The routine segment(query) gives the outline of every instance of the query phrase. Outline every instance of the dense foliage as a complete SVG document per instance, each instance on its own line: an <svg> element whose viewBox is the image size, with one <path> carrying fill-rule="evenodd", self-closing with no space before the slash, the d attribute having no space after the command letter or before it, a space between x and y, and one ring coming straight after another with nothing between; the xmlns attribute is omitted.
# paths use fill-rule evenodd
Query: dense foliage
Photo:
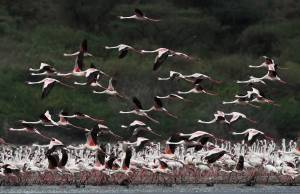
<svg viewBox="0 0 300 194"><path fill-rule="evenodd" d="M162 123L158 125L150 123L153 128L165 137L177 131L188 132L195 130L204 130L226 138L232 138L226 127L219 125L199 125L197 119L210 120L216 110L233 111L240 111L259 121L256 125L242 121L234 125L234 129L238 131L253 127L271 134L275 137L295 137L299 135L300 101L300 81L299 77L300 67L300 1L294 0L185 0L138 0L134 1L84 0L41 0L37 1L27 0L5 0L0 2L0 69L0 118L0 136L9 137L8 142L28 143L38 140L35 136L8 132L7 127L18 126L19 119L34 120L47 109L56 114L62 109L72 112L79 111L94 115L107 120L107 125L118 134L126 135L126 131L120 128L120 124L126 124L139 117L119 115L117 111L130 109L131 103L115 98L93 94L89 88L79 87L75 89L67 89L57 86L45 100L40 100L41 87L25 85L25 80L36 80L40 78L30 78L28 67L38 67L41 62L46 62L65 72L72 69L73 59L63 57L61 53L76 51L82 38L88 39L89 49L96 57L86 59L87 63L93 62L104 71L116 77L118 90L128 96L137 96L148 109L153 103L153 96L191 88L190 84L183 82L157 82L157 76L165 77L171 69L186 74L198 72L210 75L214 78L225 81L220 85L206 84L209 90L218 92L219 96L193 95L187 96L193 103L171 102L165 103L169 110L179 116L178 120L156 113L152 115ZM276 107L265 105L259 110L250 107L222 105L222 100L231 100L234 94L246 89L234 82L239 79L247 79L249 75L260 76L265 74L265 69L255 70L247 68L249 64L256 65L262 62L262 54L272 57L288 70L280 70L280 76L289 84L271 83L262 87L268 96L278 102L282 106ZM124 59L117 59L117 52L104 50L104 46L116 45L120 43L124 43L143 49L153 49L164 47L187 53L199 59L193 62L177 59L169 59L158 72L153 72L152 67L154 56L130 54ZM46 135L57 137L65 142L79 143L84 141L85 137L83 133L77 130L69 130L58 128L41 128ZM121 21L116 17L122 15L131 15L135 7L141 8L150 17L163 19L158 23L151 23L132 21ZM76 124L92 127L90 122L75 121ZM109 81L104 77L102 82L105 86Z"/></svg>

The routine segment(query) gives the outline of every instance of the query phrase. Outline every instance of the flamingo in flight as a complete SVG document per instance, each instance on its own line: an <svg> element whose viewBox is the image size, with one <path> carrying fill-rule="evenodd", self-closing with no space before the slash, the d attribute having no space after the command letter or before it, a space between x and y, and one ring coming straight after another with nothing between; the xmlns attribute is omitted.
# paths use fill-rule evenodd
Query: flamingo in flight
<svg viewBox="0 0 300 194"><path fill-rule="evenodd" d="M141 51L142 54L147 53L157 53L157 55L154 62L153 69L154 71L158 70L161 65L165 62L168 57L177 56L187 59L191 60L193 58L185 54L180 52L176 52L166 48L158 48L158 49L150 51L142 50Z"/></svg>
<svg viewBox="0 0 300 194"><path fill-rule="evenodd" d="M254 79L267 80L273 81L277 81L284 84L288 83L284 81L278 76L275 66L275 64L272 64L268 66L268 70L267 74L259 78L254 77Z"/></svg>
<svg viewBox="0 0 300 194"><path fill-rule="evenodd" d="M91 63L90 68L84 71L85 73L85 75L87 82L74 82L75 85L88 85L92 87L98 87L105 88L98 82L100 75L101 74L102 74L108 77L109 77L109 75L100 70L99 71L93 63Z"/></svg>
<svg viewBox="0 0 300 194"><path fill-rule="evenodd" d="M145 110L145 112L149 112L153 111L162 112L171 117L176 118L177 118L177 116L173 114L172 114L165 108L164 107L162 102L159 98L155 96L154 99L154 105L150 108L147 110Z"/></svg>
<svg viewBox="0 0 300 194"><path fill-rule="evenodd" d="M260 68L265 67L263 68L268 68L269 65L274 64L274 60L266 56L263 56L264 60L264 61L261 65L255 66L249 65L250 68Z"/></svg>
<svg viewBox="0 0 300 194"><path fill-rule="evenodd" d="M141 10L136 8L134 11L134 15L130 16L120 16L118 17L122 20L127 19L133 19L143 21L157 22L161 20L155 19L153 19L146 16L144 14Z"/></svg>
<svg viewBox="0 0 300 194"><path fill-rule="evenodd" d="M135 120L128 125L121 125L122 128L133 128L140 127L144 127L147 125L143 122L138 120Z"/></svg>
<svg viewBox="0 0 300 194"><path fill-rule="evenodd" d="M85 39L81 42L79 51L69 54L68 53L64 53L63 55L68 57L69 56L77 56L77 57L81 54L83 54L83 56L93 56L92 54L88 52L87 40Z"/></svg>
<svg viewBox="0 0 300 194"><path fill-rule="evenodd" d="M116 97L127 99L127 98L123 96L117 91L116 90L114 87L114 86L116 82L117 81L112 78L110 78L108 86L105 90L101 91L102 92L96 91L94 89L93 93L98 94L106 94L112 96L118 96Z"/></svg>
<svg viewBox="0 0 300 194"><path fill-rule="evenodd" d="M184 79L183 73L182 75L181 73L174 71L170 71L169 73L169 77L165 77L165 78L158 77L158 80L164 81L169 80L175 80Z"/></svg>
<svg viewBox="0 0 300 194"><path fill-rule="evenodd" d="M262 79L254 77L255 76L250 76L249 78L251 79L243 81L238 80L236 83L243 84L261 84L259 83L266 85L266 84Z"/></svg>
<svg viewBox="0 0 300 194"><path fill-rule="evenodd" d="M48 95L56 83L57 83L66 87L73 88L74 88L74 87L64 83L56 79L52 78L43 78L45 79L35 82L27 81L26 83L30 85L39 84L43 83L42 93L41 98L43 99L48 96Z"/></svg>
<svg viewBox="0 0 300 194"><path fill-rule="evenodd" d="M257 130L253 128L250 128L242 132L234 132L231 134L236 135L244 135L244 140L250 144L248 145L252 145L259 137L262 137L272 140L272 138L268 136L265 135L264 132Z"/></svg>
<svg viewBox="0 0 300 194"><path fill-rule="evenodd" d="M87 71L85 71L83 70L85 65L84 60L84 56L93 56L85 51L87 51L87 46L86 41L83 41L83 43L80 49L81 50L77 52L72 54L63 54L66 56L76 56L74 68L73 68L72 72L66 73L58 73L57 76L67 77L71 76L71 75L80 77L84 77L89 70ZM93 71L96 68L92 67L91 67Z"/></svg>
<svg viewBox="0 0 300 194"><path fill-rule="evenodd" d="M101 124L96 124L98 125L94 127L97 127L99 129L99 133L102 134L107 134L111 135L116 138L121 139L123 139L121 136L117 135L110 130L109 127L106 126Z"/></svg>
<svg viewBox="0 0 300 194"><path fill-rule="evenodd" d="M39 118L41 118L37 121L30 122L28 121L21 120L19 121L23 124L41 124L45 126L59 126L58 123L52 120L52 116L50 114L48 109L45 113L41 114Z"/></svg>
<svg viewBox="0 0 300 194"><path fill-rule="evenodd" d="M57 74L57 70L52 66L46 63L42 62L40 65L39 69L35 69L31 68L28 69L32 72L38 72L40 73L31 73L32 76L38 76L43 75L52 76ZM43 72L39 72L41 71L45 71Z"/></svg>
<svg viewBox="0 0 300 194"><path fill-rule="evenodd" d="M200 84L200 81L201 83L202 79L197 79L194 83L194 88L191 89L187 91L177 91L178 94L188 94L193 93L198 94L202 93L214 96L218 94L210 92L209 92L203 88Z"/></svg>
<svg viewBox="0 0 300 194"><path fill-rule="evenodd" d="M40 132L39 130L31 125L26 123L22 123L23 128L11 128L7 129L10 131L23 132L24 132L36 134L46 139L50 140L50 138L46 136L41 133Z"/></svg>
<svg viewBox="0 0 300 194"><path fill-rule="evenodd" d="M183 101L190 102L192 101L176 94L171 93L171 94L164 96L156 96L157 98L162 99L180 100Z"/></svg>
<svg viewBox="0 0 300 194"><path fill-rule="evenodd" d="M70 118L83 119L87 119L100 123L106 122L102 119L99 119L89 115L79 112L75 112L73 115L69 115L63 114L61 116L66 118Z"/></svg>
<svg viewBox="0 0 300 194"><path fill-rule="evenodd" d="M59 116L59 121L56 123L60 126L64 126L65 127L70 126L78 129L85 130L85 128L75 125L69 122L67 118L64 116L66 116L69 114L65 111L61 111L58 116Z"/></svg>
<svg viewBox="0 0 300 194"><path fill-rule="evenodd" d="M214 115L214 119L213 119L210 121L206 121L198 120L199 123L207 124L211 124L216 122L229 124L230 123L226 120L225 115L225 113L221 111L217 111Z"/></svg>
<svg viewBox="0 0 300 194"><path fill-rule="evenodd" d="M150 140L147 138L142 137L138 137L137 136L136 141L132 142L126 141L123 142L124 145L129 145L135 147L136 152L139 152L143 150L146 146L151 144Z"/></svg>
<svg viewBox="0 0 300 194"><path fill-rule="evenodd" d="M229 122L229 124L233 123L237 121L241 118L245 119L250 122L253 123L257 123L256 121L249 118L244 114L239 112L232 112L230 113L225 113L225 116L231 116L231 119L227 122Z"/></svg>
<svg viewBox="0 0 300 194"><path fill-rule="evenodd" d="M157 134L159 133L154 132L152 128L148 126L144 125L146 126L141 126L131 127L127 129L131 130L132 134L132 137L138 137L145 134L144 133L144 132L148 132L157 136L161 137L161 135Z"/></svg>
<svg viewBox="0 0 300 194"><path fill-rule="evenodd" d="M118 49L119 53L119 54L118 58L122 59L123 58L127 55L129 51L133 51L137 53L140 53L140 51L136 49L131 46L124 44L120 44L116 46L105 46L105 49Z"/></svg>
<svg viewBox="0 0 300 194"><path fill-rule="evenodd" d="M145 117L153 122L158 123L160 122L150 117L143 109L141 102L139 101L137 97L133 97L132 100L132 101L135 106L135 108L133 110L129 111L121 111L118 113L125 114L135 114L140 116Z"/></svg>
<svg viewBox="0 0 300 194"><path fill-rule="evenodd" d="M238 95L235 95L235 100L229 101L223 101L222 104L237 104L244 105L248 105L255 108L260 108L260 107L253 104L252 104L250 99L246 97L242 97Z"/></svg>
<svg viewBox="0 0 300 194"><path fill-rule="evenodd" d="M222 84L222 81L216 80L207 75L199 73L193 73L195 74L187 75L183 75L183 79L189 82L193 82L192 83L199 79L204 80L208 80L214 83L220 84L221 82Z"/></svg>

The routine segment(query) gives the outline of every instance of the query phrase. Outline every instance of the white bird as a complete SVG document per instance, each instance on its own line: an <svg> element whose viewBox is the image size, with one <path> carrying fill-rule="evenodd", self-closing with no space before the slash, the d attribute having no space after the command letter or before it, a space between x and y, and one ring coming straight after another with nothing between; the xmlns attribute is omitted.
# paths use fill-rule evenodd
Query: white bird
<svg viewBox="0 0 300 194"><path fill-rule="evenodd" d="M256 66L249 65L250 68L260 68L265 67L263 68L268 68L269 65L274 64L274 60L266 56L264 56L262 57L266 60L260 65Z"/></svg>
<svg viewBox="0 0 300 194"><path fill-rule="evenodd" d="M126 99L126 97L122 95L117 91L116 90L114 87L114 86L116 82L117 81L112 78L110 78L108 86L105 90L101 91L102 92L96 91L94 89L93 93L98 94L107 94L111 96L117 96L117 97Z"/></svg>
<svg viewBox="0 0 300 194"><path fill-rule="evenodd" d="M175 71L170 71L169 73L169 77L165 77L165 78L158 77L158 80L164 81L167 80L174 80L174 79L178 80L181 79L179 78L184 79L183 74L180 73Z"/></svg>
<svg viewBox="0 0 300 194"><path fill-rule="evenodd" d="M221 82L222 84L222 81L216 80L207 75L199 73L193 73L195 74L187 75L183 75L183 79L190 82L194 82L198 79L204 80L208 80L214 83L220 84Z"/></svg>
<svg viewBox="0 0 300 194"><path fill-rule="evenodd" d="M71 88L73 88L73 87L60 81L56 79L50 78L43 78L45 79L36 82L32 82L28 81L26 83L30 85L36 84L40 84L43 83L42 93L41 98L43 99L48 96L48 95L56 83L57 83L64 86Z"/></svg>
<svg viewBox="0 0 300 194"><path fill-rule="evenodd" d="M7 130L11 131L22 132L33 133L38 135L46 139L50 139L50 138L40 133L40 131L36 128L32 126L31 125L26 123L22 123L23 128L10 128Z"/></svg>
<svg viewBox="0 0 300 194"><path fill-rule="evenodd" d="M122 20L127 19L133 19L143 21L157 22L161 20L155 19L153 19L145 16L143 12L139 9L135 9L134 12L135 14L131 16L120 16L118 17Z"/></svg>
<svg viewBox="0 0 300 194"><path fill-rule="evenodd" d="M275 81L279 81L279 82L284 84L288 83L284 81L278 76L276 69L275 71L275 65L271 64L273 65L269 65L268 67L268 71L267 74L259 78L254 77L254 79L266 80Z"/></svg>
<svg viewBox="0 0 300 194"><path fill-rule="evenodd" d="M200 94L202 93L214 96L218 94L214 93L208 91L201 86L200 83L202 81L201 79L197 79L194 83L194 88L191 89L187 91L177 91L178 94L188 94L192 93L196 94Z"/></svg>
<svg viewBox="0 0 300 194"><path fill-rule="evenodd" d="M131 46L124 44L120 44L116 46L105 46L105 49L118 49L119 53L119 56L118 56L120 59L125 57L128 53L129 51L133 51L137 53L140 53L140 51L136 49Z"/></svg>
<svg viewBox="0 0 300 194"><path fill-rule="evenodd" d="M243 81L238 80L236 83L239 83L244 84L242 83L249 84L254 84L261 83L266 85L266 84L262 79L254 77L255 76L250 76L249 78L251 79Z"/></svg>
<svg viewBox="0 0 300 194"><path fill-rule="evenodd" d="M85 128L75 125L69 122L65 116L69 115L68 114L67 112L63 111L61 111L58 116L59 116L59 121L56 123L60 126L64 126L65 127L70 126L78 129L85 130Z"/></svg>
<svg viewBox="0 0 300 194"><path fill-rule="evenodd" d="M140 101L135 97L133 97L132 100L135 106L135 108L133 110L129 111L121 111L118 113L123 114L135 114L140 116L145 117L150 120L156 123L158 123L160 122L150 117L145 111L145 109L144 111Z"/></svg>
<svg viewBox="0 0 300 194"><path fill-rule="evenodd" d="M128 125L129 126L123 125L120 126L123 128L133 128L140 127L144 127L147 125L143 122L138 120L135 120Z"/></svg>
<svg viewBox="0 0 300 194"><path fill-rule="evenodd" d="M199 123L207 124L211 124L216 122L225 123L229 124L230 123L226 120L225 115L225 113L221 111L217 111L214 115L214 119L213 119L210 121L206 121L198 120Z"/></svg>
<svg viewBox="0 0 300 194"><path fill-rule="evenodd" d="M261 108L258 106L254 105L251 103L249 98L245 97L240 97L239 95L235 95L235 98L237 99L230 101L223 101L222 104L236 104L245 105L249 105L256 108Z"/></svg>
<svg viewBox="0 0 300 194"><path fill-rule="evenodd" d="M154 99L154 105L150 108L147 110L145 110L145 112L149 112L153 111L162 112L168 115L169 116L174 117L172 118L177 118L177 116L173 114L172 114L165 108L164 107L162 102L159 98L155 96Z"/></svg>
<svg viewBox="0 0 300 194"><path fill-rule="evenodd" d="M150 51L142 50L141 51L142 54L147 53L157 53L157 55L154 62L153 69L155 71L159 69L159 68L162 64L168 57L177 56L187 59L191 59L193 58L183 53L173 51L169 49L165 48L158 48L158 49Z"/></svg>
<svg viewBox="0 0 300 194"><path fill-rule="evenodd" d="M171 93L171 94L164 96L156 96L157 98L164 99L169 99L180 100L188 102L190 102L192 101L176 94Z"/></svg>
<svg viewBox="0 0 300 194"><path fill-rule="evenodd" d="M41 118L37 121L32 122L21 120L20 121L21 123L26 124L41 124L45 126L58 126L58 123L52 120L52 118L49 112L49 111L48 109L45 113L41 114L39 118Z"/></svg>
<svg viewBox="0 0 300 194"><path fill-rule="evenodd" d="M269 137L264 134L264 132L257 130L253 128L250 128L242 132L234 132L231 134L236 135L244 135L244 137L245 141L246 141L251 145L261 136L266 138L269 139L273 139Z"/></svg>
<svg viewBox="0 0 300 194"><path fill-rule="evenodd" d="M257 122L253 120L248 118L245 114L238 112L233 112L229 113L225 113L225 116L232 116L230 120L229 121L230 124L237 121L238 119L243 118L247 120L252 123L256 123Z"/></svg>
<svg viewBox="0 0 300 194"><path fill-rule="evenodd" d="M33 72L37 72L39 73L31 73L32 76L38 76L43 75L52 76L57 74L57 70L52 66L46 63L42 62L41 61L39 69L35 69L31 68L28 69ZM43 70L45 72L39 72L42 71Z"/></svg>
<svg viewBox="0 0 300 194"><path fill-rule="evenodd" d="M61 116L66 118L70 118L85 119L89 119L98 123L102 123L105 121L102 119L94 118L94 117L80 112L76 112L72 115L70 115L62 114Z"/></svg>

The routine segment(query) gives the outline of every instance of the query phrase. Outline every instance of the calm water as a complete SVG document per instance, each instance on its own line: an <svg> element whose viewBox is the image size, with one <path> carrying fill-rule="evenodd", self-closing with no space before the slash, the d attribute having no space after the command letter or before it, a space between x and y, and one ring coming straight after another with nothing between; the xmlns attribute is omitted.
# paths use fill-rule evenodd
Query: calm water
<svg viewBox="0 0 300 194"><path fill-rule="evenodd" d="M77 188L74 186L30 186L22 187L24 186L16 187L0 187L0 193L102 193L106 194L110 193L133 194L143 194L141 193L154 194L173 194L186 193L190 194L197 193L227 193L233 194L246 193L277 194L285 193L296 194L300 194L300 186L272 186L258 185L253 187L249 187L241 185L221 185L219 184L212 187L208 187L205 185L175 185L168 187L164 186L148 185L130 186L129 188L120 186L87 186L84 188Z"/></svg>

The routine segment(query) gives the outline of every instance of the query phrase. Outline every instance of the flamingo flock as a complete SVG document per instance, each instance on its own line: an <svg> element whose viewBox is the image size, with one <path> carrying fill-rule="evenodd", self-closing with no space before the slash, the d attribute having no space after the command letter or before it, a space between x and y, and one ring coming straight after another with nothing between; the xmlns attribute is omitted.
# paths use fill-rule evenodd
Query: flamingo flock
<svg viewBox="0 0 300 194"><path fill-rule="evenodd" d="M221 81L201 73L195 73L187 75L171 70L168 77L157 77L161 81L183 80L192 85L189 89L153 97L153 105L145 109L140 99L135 96L129 97L117 91L115 87L117 79L99 69L92 63L87 69L84 61L85 57L95 56L88 52L87 39L81 42L79 51L70 54L64 53L65 57L75 58L73 69L66 73L60 72L52 65L42 62L39 68L30 68L31 76L46 76L39 81L26 81L28 85L43 84L41 98L45 101L56 84L67 88L84 87L90 88L92 93L99 95L103 94L118 98L132 104L132 108L128 110L119 110L120 115L131 114L136 115L136 119L120 126L120 130L124 130L130 133L130 137L124 137L115 132L108 126L103 118L79 112L69 113L63 110L56 113L48 110L38 116L35 121L19 120L19 126L8 128L9 134L16 133L27 133L35 137L37 141L45 141L50 143L43 145L34 143L30 146L19 146L11 144L0 138L0 184L67 184L110 184L167 183L207 183L208 186L220 181L220 177L226 182L253 184L253 180L262 176L264 183L274 182L290 184L295 183L300 173L300 143L292 140L288 142L284 139L276 144L274 139L262 131L254 128L249 128L243 131L229 131L230 135L240 137L240 142L234 143L214 135L206 131L196 130L190 133L176 132L166 139L158 142L150 139L153 137L162 137L163 131L152 129L148 122L159 126L158 115L170 117L175 120L179 120L181 116L176 113L170 112L163 102L167 100L187 102L192 103L192 101L184 97L190 94L203 94L213 96L219 95L204 88L201 82L209 82L209 84L221 84ZM248 67L267 69L267 74L261 78L250 76L249 80L237 81L238 84L250 84L251 89L244 94L236 94L233 101L223 101L223 104L240 104L260 108L257 104L268 104L280 106L255 87L259 84L267 84L266 81L276 81L286 84L278 75L278 65L271 58L264 56L265 61L261 65ZM120 59L124 58L131 51L144 57L148 53L157 53L151 70L156 71L171 57L195 60L192 56L166 48L159 48L155 50L148 50L138 49L125 44L120 44L116 46L105 46L104 49L118 49ZM212 123L224 124L230 128L240 120L245 120L252 124L260 122L240 112L224 112L218 109L213 115L213 119L206 121L198 120L199 125L205 126ZM51 137L47 131L41 133L40 126L51 128L61 128L61 133L65 130L78 130L87 141L77 145L67 145L56 137ZM159 20L148 17L139 9L135 9L132 16L119 16L121 20L133 20L150 22L163 22ZM92 128L78 125L76 121L84 119L94 124ZM113 143L108 143L103 140L108 136L113 139ZM100 81L106 77L108 84L106 88ZM75 81L76 77L85 81ZM73 85L69 84L71 78Z"/></svg>

